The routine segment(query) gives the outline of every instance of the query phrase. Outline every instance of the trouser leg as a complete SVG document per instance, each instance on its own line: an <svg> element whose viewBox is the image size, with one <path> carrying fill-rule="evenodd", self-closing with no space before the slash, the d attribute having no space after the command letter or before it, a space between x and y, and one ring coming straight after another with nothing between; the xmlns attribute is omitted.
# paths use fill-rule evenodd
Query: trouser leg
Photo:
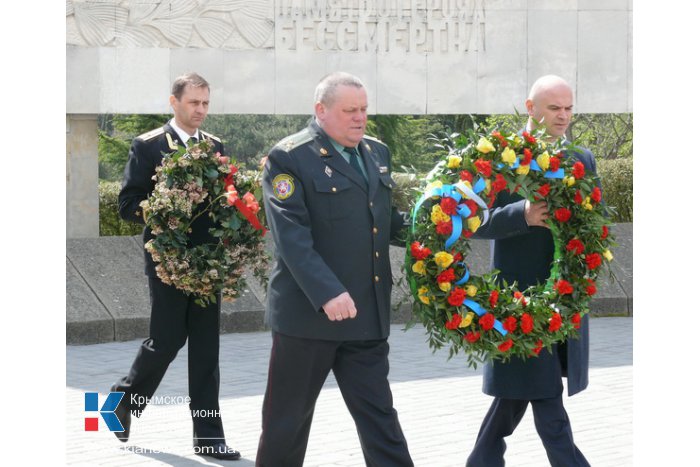
<svg viewBox="0 0 700 467"><path fill-rule="evenodd" d="M563 405L561 393L558 397L531 401L536 429L544 445L550 464L554 467L591 467L584 456L574 443L569 417Z"/></svg>
<svg viewBox="0 0 700 467"><path fill-rule="evenodd" d="M473 449L466 463L467 467L502 467L506 464L504 457L506 446L504 438L512 434L522 419L528 406L529 401L525 400L494 398L492 403L483 421Z"/></svg>

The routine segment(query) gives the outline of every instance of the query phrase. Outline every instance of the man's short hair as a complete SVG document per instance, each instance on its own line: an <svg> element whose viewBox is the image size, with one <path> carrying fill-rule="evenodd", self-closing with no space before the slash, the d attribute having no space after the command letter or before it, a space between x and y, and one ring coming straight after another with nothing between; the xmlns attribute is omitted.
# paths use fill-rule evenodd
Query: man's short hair
<svg viewBox="0 0 700 467"><path fill-rule="evenodd" d="M323 77L316 88L314 96L315 102L319 102L325 105L332 105L335 99L338 86L352 86L358 88L364 88L364 85L358 77L345 72L334 72Z"/></svg>
<svg viewBox="0 0 700 467"><path fill-rule="evenodd" d="M196 73L190 72L177 77L173 83L171 93L179 102L183 94L185 89L188 85L196 88L201 87L206 87L208 91L210 88L209 83L202 77Z"/></svg>

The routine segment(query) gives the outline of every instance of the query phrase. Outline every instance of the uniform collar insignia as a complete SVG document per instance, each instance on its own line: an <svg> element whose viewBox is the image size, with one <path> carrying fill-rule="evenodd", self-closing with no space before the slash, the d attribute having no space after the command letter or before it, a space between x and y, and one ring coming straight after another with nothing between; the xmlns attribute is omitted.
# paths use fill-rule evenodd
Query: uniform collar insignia
<svg viewBox="0 0 700 467"><path fill-rule="evenodd" d="M170 134L171 133L166 132L166 137L168 145L171 150L176 150L178 149L178 145L174 142Z"/></svg>
<svg viewBox="0 0 700 467"><path fill-rule="evenodd" d="M328 151L323 147L321 147L319 151L322 157L328 157L329 155Z"/></svg>

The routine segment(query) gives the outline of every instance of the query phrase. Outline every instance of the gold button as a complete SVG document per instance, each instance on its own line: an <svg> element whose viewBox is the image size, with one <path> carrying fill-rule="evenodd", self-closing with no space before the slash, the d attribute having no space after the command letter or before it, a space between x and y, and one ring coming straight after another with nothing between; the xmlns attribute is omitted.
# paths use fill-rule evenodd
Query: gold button
<svg viewBox="0 0 700 467"><path fill-rule="evenodd" d="M332 187L332 192L336 192L337 191L336 187Z"/></svg>
<svg viewBox="0 0 700 467"><path fill-rule="evenodd" d="M378 230L375 226L372 231L373 231L374 234L377 234L378 232Z"/></svg>
<svg viewBox="0 0 700 467"><path fill-rule="evenodd" d="M379 276L374 276L374 278L375 282L379 282L380 278L379 280Z"/></svg>

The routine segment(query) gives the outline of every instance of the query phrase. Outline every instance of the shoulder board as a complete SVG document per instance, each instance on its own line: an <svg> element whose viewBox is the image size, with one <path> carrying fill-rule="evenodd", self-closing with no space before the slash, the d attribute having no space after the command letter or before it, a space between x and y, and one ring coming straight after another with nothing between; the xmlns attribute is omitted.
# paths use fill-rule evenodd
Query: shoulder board
<svg viewBox="0 0 700 467"><path fill-rule="evenodd" d="M275 146L284 150L289 151L298 147L314 139L310 132L307 128L297 133L287 137L278 142Z"/></svg>
<svg viewBox="0 0 700 467"><path fill-rule="evenodd" d="M220 143L221 143L221 139L214 135L210 133L200 130L200 131L205 137L216 141Z"/></svg>
<svg viewBox="0 0 700 467"><path fill-rule="evenodd" d="M147 141L163 134L165 131L163 127L161 127L142 134L137 137L138 138Z"/></svg>
<svg viewBox="0 0 700 467"><path fill-rule="evenodd" d="M374 137L367 135L366 136L365 134L364 139L368 139L372 141L376 142L384 146L388 146L384 142Z"/></svg>

